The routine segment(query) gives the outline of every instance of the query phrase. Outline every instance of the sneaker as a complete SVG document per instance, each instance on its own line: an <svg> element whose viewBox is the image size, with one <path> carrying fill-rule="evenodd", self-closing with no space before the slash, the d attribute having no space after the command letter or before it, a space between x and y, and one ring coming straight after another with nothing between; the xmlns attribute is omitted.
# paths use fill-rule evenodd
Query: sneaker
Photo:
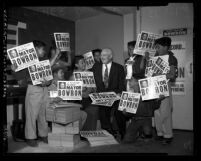
<svg viewBox="0 0 201 161"><path fill-rule="evenodd" d="M162 144L165 145L170 144L172 142L173 138L163 138Z"/></svg>
<svg viewBox="0 0 201 161"><path fill-rule="evenodd" d="M34 139L27 139L26 142L29 146L33 147L37 147L38 145L37 141Z"/></svg>
<svg viewBox="0 0 201 161"><path fill-rule="evenodd" d="M155 139L157 141L163 141L164 137L163 139L163 136L156 136Z"/></svg>
<svg viewBox="0 0 201 161"><path fill-rule="evenodd" d="M38 137L38 140L43 142L47 144L48 144L48 137L47 136L45 137Z"/></svg>

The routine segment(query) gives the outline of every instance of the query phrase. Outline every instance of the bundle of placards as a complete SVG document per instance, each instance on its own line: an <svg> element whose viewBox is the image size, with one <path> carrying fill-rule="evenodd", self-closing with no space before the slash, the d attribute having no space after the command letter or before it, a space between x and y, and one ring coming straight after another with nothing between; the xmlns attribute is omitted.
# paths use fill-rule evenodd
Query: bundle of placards
<svg viewBox="0 0 201 161"><path fill-rule="evenodd" d="M80 104L76 104L78 105L75 105L67 107L62 107L58 108L48 107L46 110L46 120L48 121L64 124L70 123L75 121L79 120L80 116L80 109L81 105Z"/></svg>
<svg viewBox="0 0 201 161"><path fill-rule="evenodd" d="M149 52L150 54L150 56L154 56L155 52L156 52L155 45L155 43L154 45L156 39L160 38L162 36L159 34L151 33L149 32L143 31L139 34L138 35L137 41L133 52L134 54L143 55L144 55L145 52Z"/></svg>
<svg viewBox="0 0 201 161"><path fill-rule="evenodd" d="M115 101L120 99L120 97L114 92L103 92L101 93L93 93L89 94L90 97L92 101L92 104L103 106L107 106L111 107Z"/></svg>
<svg viewBox="0 0 201 161"><path fill-rule="evenodd" d="M94 76L93 72L76 72L72 73L74 74L74 79L77 81L82 81L83 83L83 87L96 87Z"/></svg>
<svg viewBox="0 0 201 161"><path fill-rule="evenodd" d="M160 95L164 95L165 97L169 96L169 93L168 82L166 78L166 75L158 75L160 76L150 77L143 79L138 80L140 88L141 96L143 101L145 100L149 100L159 98Z"/></svg>
<svg viewBox="0 0 201 161"><path fill-rule="evenodd" d="M123 111L125 108L126 112L135 114L138 108L139 103L141 94L140 93L136 93L128 92L123 91L121 97L118 109L119 111Z"/></svg>
<svg viewBox="0 0 201 161"><path fill-rule="evenodd" d="M69 134L65 134L61 133L57 134L52 133L48 133L48 143L50 146L59 147L69 147L73 148L74 146L74 139L75 135Z"/></svg>
<svg viewBox="0 0 201 161"><path fill-rule="evenodd" d="M169 55L165 55L163 56L159 56L150 58L147 63L146 65L145 74L146 77L156 76L159 75L166 74L168 73L170 69L168 61L169 57Z"/></svg>
<svg viewBox="0 0 201 161"><path fill-rule="evenodd" d="M90 144L90 146L93 146L91 147L96 146L107 145L118 144L118 143L112 135L105 130L98 130L96 131L80 131L80 135L83 137L87 138Z"/></svg>
<svg viewBox="0 0 201 161"><path fill-rule="evenodd" d="M95 63L94 58L92 52L88 52L83 55L86 63L86 69L91 69Z"/></svg>
<svg viewBox="0 0 201 161"><path fill-rule="evenodd" d="M80 104L70 103L67 105L66 106L67 103L63 103L59 104L58 102L58 106L55 109L51 107L47 108L46 111L46 120L52 122L52 132L48 134L48 142L50 146L56 146L73 147L74 145L74 136L75 134L79 134L79 127L80 113L80 109L81 105ZM64 105L65 104L65 107L63 107Z"/></svg>
<svg viewBox="0 0 201 161"><path fill-rule="evenodd" d="M78 134L79 132L79 121L76 121L66 124L52 123L52 133L55 134L60 134L58 133L67 134Z"/></svg>

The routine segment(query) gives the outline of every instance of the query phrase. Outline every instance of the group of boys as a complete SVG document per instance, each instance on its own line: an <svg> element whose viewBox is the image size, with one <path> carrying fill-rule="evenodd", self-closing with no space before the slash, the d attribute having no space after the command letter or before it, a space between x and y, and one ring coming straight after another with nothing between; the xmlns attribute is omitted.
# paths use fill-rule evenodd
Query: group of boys
<svg viewBox="0 0 201 161"><path fill-rule="evenodd" d="M115 132L113 129L110 118L115 117L119 133L121 136L122 143L130 143L135 142L138 137L148 138L152 138L152 118L154 115L158 141L162 140L164 144L170 143L173 137L171 112L172 106L172 100L171 89L170 92L170 97L165 97L161 96L158 100L142 101L141 99L136 114L130 114L125 111L117 111L118 101L114 102L115 112L107 107L96 108L92 107L92 113L87 122L88 113L83 111L80 120L81 127L84 127L85 121L96 130L96 121L99 117L101 124L101 128L106 130L115 136ZM144 57L133 53L135 42L136 41L128 42L128 51L129 57L125 62L125 68L119 64L113 62L113 53L111 49L95 50L92 52L95 60L95 64L91 70L93 72L97 88L96 91L101 92L113 91L120 95L124 91L135 92L140 93L138 80L145 78L145 71L146 63L149 58L149 54L146 52ZM43 141L44 143L48 143L48 124L45 118L45 110L51 101L59 102L62 99L56 98L50 101L48 94L48 88L56 88L57 80L64 80L64 74L65 68L61 66L55 66L51 62L54 79L51 81L44 80L40 85L33 85L29 73L27 69L14 73L19 81L21 79L25 79L28 85L26 94L25 103L26 124L25 125L25 135L28 145L33 146L37 146L37 140ZM169 50L171 43L171 39L168 37L163 37L155 40L156 50L156 56L169 55L170 72L166 75L167 79L170 79L170 82L175 80L177 64L177 60ZM45 44L40 41L33 41L38 57L40 61L47 59L45 52ZM133 61L132 69L133 71L132 78L127 81L125 77L126 71L126 61ZM75 65L81 69L79 70L85 71L84 58L78 56ZM88 94L95 91L91 90L90 92L86 92L86 96L82 103L91 104ZM11 66L13 71L17 68L15 64ZM126 122L130 119L130 123L126 129ZM38 135L36 129L38 126ZM94 119L90 120L93 116ZM35 125L37 120L37 126Z"/></svg>

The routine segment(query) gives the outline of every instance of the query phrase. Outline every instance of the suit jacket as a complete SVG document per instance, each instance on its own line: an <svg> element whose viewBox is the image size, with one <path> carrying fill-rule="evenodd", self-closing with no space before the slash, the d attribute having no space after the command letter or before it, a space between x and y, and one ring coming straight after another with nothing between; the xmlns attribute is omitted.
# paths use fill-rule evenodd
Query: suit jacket
<svg viewBox="0 0 201 161"><path fill-rule="evenodd" d="M112 63L109 75L109 82L107 90L104 85L102 73L102 64L95 64L93 72L94 72L94 76L97 88L97 92L109 92L113 91L117 93L121 93L121 92L126 90L126 87L124 82L125 78L125 75L123 66L114 62L112 62Z"/></svg>

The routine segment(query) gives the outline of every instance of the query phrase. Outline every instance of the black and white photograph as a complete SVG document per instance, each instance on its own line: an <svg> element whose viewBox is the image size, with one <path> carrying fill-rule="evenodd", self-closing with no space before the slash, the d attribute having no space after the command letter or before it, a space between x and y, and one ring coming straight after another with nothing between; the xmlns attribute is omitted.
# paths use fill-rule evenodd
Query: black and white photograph
<svg viewBox="0 0 201 161"><path fill-rule="evenodd" d="M84 1L85 5L68 5L68 2L51 4L47 3L30 5L21 3L18 0L17 5L5 2L2 7L3 27L2 69L3 73L3 96L2 103L3 140L4 156L17 154L31 156L45 154L46 156L53 157L81 155L108 156L112 155L123 156L131 156L135 159L135 155L192 156L198 151L195 145L200 143L194 135L201 136L196 128L200 121L195 121L197 117L199 106L194 105L194 96L199 98L199 94L193 94L198 88L199 78L195 81L195 64L195 60L201 60L196 56L200 55L196 48L200 41L196 39L198 35L196 31L200 29L195 22L198 15L195 11L200 6L193 2L134 1L128 3L124 2L88 4Z"/></svg>
<svg viewBox="0 0 201 161"><path fill-rule="evenodd" d="M12 49L14 50L10 50L9 53L11 59L13 59L19 56L16 49Z"/></svg>

